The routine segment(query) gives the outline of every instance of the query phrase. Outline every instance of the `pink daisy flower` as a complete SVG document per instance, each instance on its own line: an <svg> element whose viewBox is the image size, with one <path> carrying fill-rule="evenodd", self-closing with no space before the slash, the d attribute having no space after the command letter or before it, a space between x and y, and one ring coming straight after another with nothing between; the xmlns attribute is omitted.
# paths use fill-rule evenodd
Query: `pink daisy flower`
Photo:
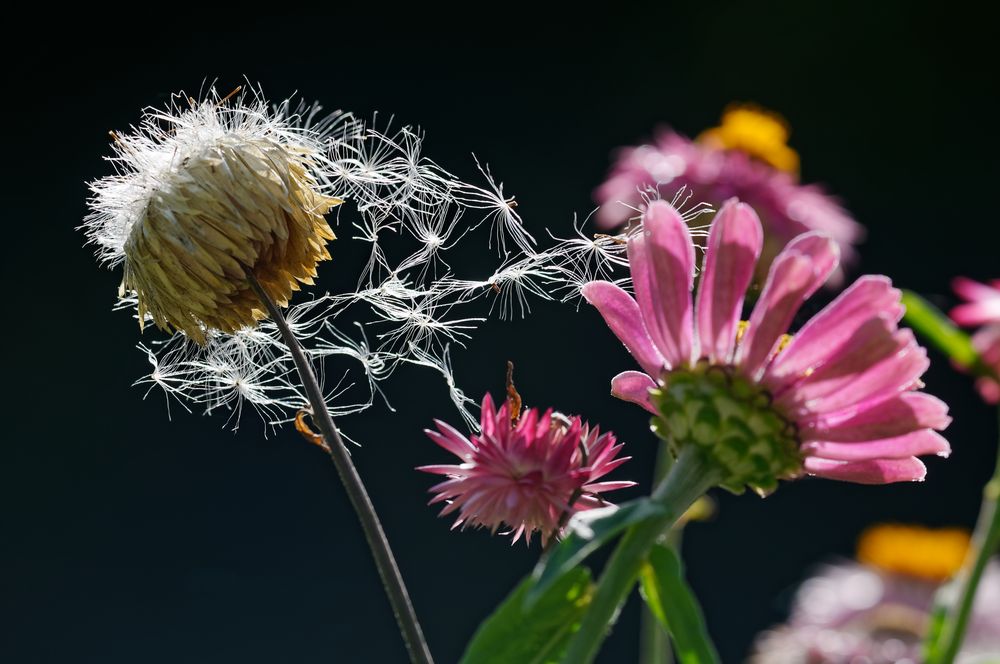
<svg viewBox="0 0 1000 664"><path fill-rule="evenodd" d="M983 363L1000 374L1000 280L993 280L987 285L960 276L953 281L953 287L956 293L968 302L957 306L949 314L956 323L965 326L984 326L972 336L972 342ZM984 400L992 404L1000 402L1000 385L993 378L982 377L977 380L977 387Z"/></svg>
<svg viewBox="0 0 1000 664"><path fill-rule="evenodd" d="M635 485L629 481L596 481L627 461L630 457L617 457L622 448L613 433L593 429L578 416L568 417L552 411L525 410L515 422L506 400L497 410L489 394L483 398L481 413L481 433L468 438L446 423L435 419L436 431L425 431L432 440L462 460L460 465L428 465L417 469L449 478L430 489L435 495L430 504L445 502L441 515L459 512L454 527L484 527L495 533L502 528L508 528L515 542L523 535L528 542L535 531L540 532L543 544L563 527L570 516L578 512L609 505L599 494Z"/></svg>
<svg viewBox="0 0 1000 664"><path fill-rule="evenodd" d="M775 489L778 480L806 474L853 482L875 484L924 479L925 468L918 455L948 455L949 443L936 432L950 423L945 403L918 390L929 360L910 331L897 328L903 312L899 293L885 276L863 276L803 326L793 338L785 334L799 308L831 275L838 265L838 244L815 231L797 236L776 257L747 323L740 323L744 297L762 249L763 231L755 211L734 199L724 204L711 225L695 300L691 297L695 278L695 248L688 227L674 208L662 200L651 203L626 245L635 297L613 283L594 280L581 290L644 370L623 372L612 380L612 395L641 405L655 415L654 428L676 451L693 444L728 475L724 487L740 491L745 484L762 493Z"/></svg>
<svg viewBox="0 0 1000 664"><path fill-rule="evenodd" d="M846 262L853 262L856 253L854 246L864 238L864 229L831 197L818 186L799 184L797 176L798 157L784 144L788 129L771 114L737 107L724 114L722 126L708 131L696 142L670 130L661 131L654 143L622 149L607 179L594 193L600 207L595 216L597 227L608 229L622 225L644 208L644 200L652 189L667 199L682 188L690 192L695 200L718 206L733 196L743 200L761 215L766 232L761 264L766 268L784 245L799 234L810 231L822 231L837 243Z"/></svg>

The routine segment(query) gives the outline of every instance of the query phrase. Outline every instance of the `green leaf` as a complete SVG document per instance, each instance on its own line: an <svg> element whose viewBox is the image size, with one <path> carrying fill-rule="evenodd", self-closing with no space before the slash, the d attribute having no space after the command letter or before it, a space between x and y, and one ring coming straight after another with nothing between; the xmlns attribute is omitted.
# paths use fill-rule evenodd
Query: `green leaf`
<svg viewBox="0 0 1000 664"><path fill-rule="evenodd" d="M532 574L535 584L530 590L526 598L529 605L534 604L546 593L550 587L581 562L591 553L630 526L663 514L663 508L645 497L622 505L613 511L592 521L587 518L587 512L583 512L571 524L571 532L545 556L539 562Z"/></svg>
<svg viewBox="0 0 1000 664"><path fill-rule="evenodd" d="M684 580L681 562L674 551L668 547L658 544L651 551L640 573L641 593L652 613L668 631L673 639L678 661L682 664L710 664L719 662L718 655L708 635L701 610L696 599Z"/></svg>
<svg viewBox="0 0 1000 664"><path fill-rule="evenodd" d="M969 370L976 370L981 364L978 354L974 348L968 335L962 331L942 312L933 305L915 293L903 290L902 301L906 309L903 320L930 342L930 343L960 366Z"/></svg>
<svg viewBox="0 0 1000 664"><path fill-rule="evenodd" d="M533 583L531 576L525 579L478 629L461 660L461 664L551 664L559 661L573 632L578 628L581 619L591 601L593 588L590 573L586 568L576 568L563 575L529 608L523 600Z"/></svg>

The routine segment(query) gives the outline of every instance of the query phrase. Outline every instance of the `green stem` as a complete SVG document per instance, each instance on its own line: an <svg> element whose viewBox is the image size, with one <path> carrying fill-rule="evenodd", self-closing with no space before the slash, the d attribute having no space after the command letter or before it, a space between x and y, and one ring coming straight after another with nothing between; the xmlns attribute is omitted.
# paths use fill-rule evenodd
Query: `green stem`
<svg viewBox="0 0 1000 664"><path fill-rule="evenodd" d="M990 558L1000 546L1000 510L997 505L1000 498L1000 445L998 445L995 472L983 489L983 498L969 553L962 570L955 582L961 588L958 600L948 610L948 615L942 628L938 646L930 655L929 660L930 664L952 664L960 650L972 611L976 591L984 571Z"/></svg>
<svg viewBox="0 0 1000 664"><path fill-rule="evenodd" d="M640 639L639 664L671 664L673 660L670 644L670 636L647 605L643 603L641 611L640 624ZM673 464L673 459L666 444L661 442L658 447L654 471L653 486L657 486L668 474ZM666 535L669 541L669 545L675 550L679 550L681 534L678 529L671 529Z"/></svg>
<svg viewBox="0 0 1000 664"><path fill-rule="evenodd" d="M587 664L593 661L617 613L635 584L642 565L652 547L669 527L703 494L722 479L718 470L705 464L696 448L689 447L682 450L668 476L654 491L650 498L666 510L661 516L637 524L623 536L604 570L591 603L562 660L567 664Z"/></svg>
<svg viewBox="0 0 1000 664"><path fill-rule="evenodd" d="M361 525L375 564L413 664L432 664L432 658L398 567L374 507L330 414L311 364L278 307L262 288L252 274L249 278L250 286L266 307L273 322L278 328L295 364L311 407L313 420L320 430L331 458Z"/></svg>

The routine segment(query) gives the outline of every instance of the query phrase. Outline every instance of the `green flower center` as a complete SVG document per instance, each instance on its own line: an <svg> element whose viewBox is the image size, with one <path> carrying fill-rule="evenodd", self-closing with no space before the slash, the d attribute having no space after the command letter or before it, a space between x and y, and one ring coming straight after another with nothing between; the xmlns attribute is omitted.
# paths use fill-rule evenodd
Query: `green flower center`
<svg viewBox="0 0 1000 664"><path fill-rule="evenodd" d="M763 496L775 490L780 479L791 479L801 474L802 459L795 425L774 406L771 396L765 389L740 375L735 368L710 364L702 360L693 368L669 371L664 378L665 386L651 390L652 400L659 414L652 421L653 431L669 444L671 452L676 456L684 447L696 446L707 462L723 470L725 479L720 485L735 493L742 493L746 485Z"/></svg>

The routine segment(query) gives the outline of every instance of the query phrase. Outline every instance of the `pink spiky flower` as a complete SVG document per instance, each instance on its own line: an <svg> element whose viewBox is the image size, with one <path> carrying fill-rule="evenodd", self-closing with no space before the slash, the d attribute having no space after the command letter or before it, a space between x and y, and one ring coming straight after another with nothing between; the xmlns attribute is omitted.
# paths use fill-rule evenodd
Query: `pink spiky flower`
<svg viewBox="0 0 1000 664"><path fill-rule="evenodd" d="M983 326L972 336L972 344L980 356L981 361L995 372L1000 374L1000 279L992 280L988 285L963 277L953 280L953 287L956 293L968 302L957 306L949 314L956 323L965 326ZM976 385L983 399L992 404L1000 403L1000 383L990 377L981 377L977 380Z"/></svg>
<svg viewBox="0 0 1000 664"><path fill-rule="evenodd" d="M694 200L718 206L733 196L745 201L761 215L766 232L761 264L764 270L784 245L800 233L811 231L824 232L837 243L844 259L851 263L855 257L854 246L864 238L864 230L837 201L817 185L804 185L797 180L798 157L785 143L789 132L783 120L770 113L749 107L735 107L726 111L720 126L706 131L695 141L671 130L661 130L654 143L621 149L607 179L595 190L594 197L600 207L595 217L598 227L607 229L622 225L644 207L644 191L654 189L667 200L681 188L691 193ZM842 276L836 272L834 282Z"/></svg>
<svg viewBox="0 0 1000 664"><path fill-rule="evenodd" d="M778 480L808 474L846 481L874 484L923 479L926 470L918 455L950 453L949 443L936 432L949 424L946 404L918 390L929 360L910 331L897 328L903 312L899 293L885 276L863 276L789 338L785 333L802 304L823 284L839 264L836 242L814 231L798 236L777 255L747 323L740 323L744 297L762 249L763 233L757 214L745 203L726 201L711 225L696 298L694 302L695 248L687 226L674 208L661 200L650 204L627 247L635 298L612 282L594 281L581 289L645 372L624 371L612 380L612 394L641 405L655 415L654 428L676 452L693 444L728 476L722 485L738 492L745 484L764 494L775 488Z"/></svg>
<svg viewBox="0 0 1000 664"><path fill-rule="evenodd" d="M498 410L488 393L483 399L481 413L481 432L470 439L446 423L435 419L437 431L425 430L432 440L462 460L460 465L424 465L417 470L447 476L446 480L430 489L435 495L430 504L445 502L441 516L459 512L454 527L484 527L495 533L506 526L515 542L523 536L528 543L532 534L538 530L544 543L565 525L569 517L578 512L608 505L599 494L635 485L629 481L596 481L630 459L617 456L623 447L612 433L592 428L578 416L567 417L549 410L541 413L536 409L525 410L516 421L512 419L510 405L505 401Z"/></svg>

